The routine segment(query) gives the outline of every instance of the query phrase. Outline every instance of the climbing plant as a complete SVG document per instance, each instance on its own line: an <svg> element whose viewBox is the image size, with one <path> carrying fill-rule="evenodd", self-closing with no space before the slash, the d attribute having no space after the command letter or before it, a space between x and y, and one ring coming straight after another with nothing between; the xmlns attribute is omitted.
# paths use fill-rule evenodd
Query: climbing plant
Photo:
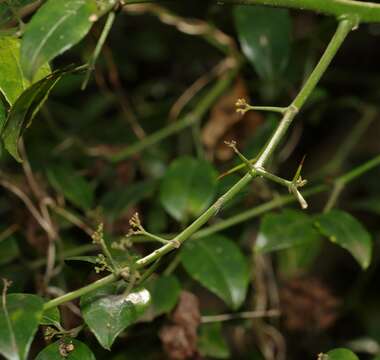
<svg viewBox="0 0 380 360"><path fill-rule="evenodd" d="M0 260L3 283L0 316L0 354L7 359L92 359L106 356L99 347L113 352L118 339L149 326L157 332L155 319L164 316L171 321L158 332L167 357L178 359L190 358L196 354L218 358L230 358L231 350L223 337L221 324L228 320L244 322L254 318L257 341L253 356L280 359L286 353L275 323L280 318L297 329L297 322L278 307L276 283L267 254L274 253L282 278L309 271L313 264L323 262L325 239L343 250L366 272L375 256L373 235L351 208L337 207L342 194L350 184L371 174L380 163L380 154L372 154L345 171L343 165L378 113L375 104L366 99L350 98L334 101L334 106L351 108L359 119L347 136L333 139L338 146L316 175L305 175L313 154L298 158L287 166L286 177L278 175L278 158L294 151L299 139L295 124L305 111L324 111L319 101L326 96L318 85L339 52L344 58L343 44L350 41L350 34L362 25L380 23L380 4L346 0L228 0L209 5L221 14L227 12L233 30L222 32L217 22L193 19L184 12L180 16L171 2L165 7L150 1L84 0L9 0L0 3L0 127L2 154L0 181L6 200L1 203L2 215L10 217L12 205L18 199L23 205L17 220L4 220L0 237ZM166 98L177 92L177 88L165 88L165 72L160 69L162 85L147 81L150 70L143 60L145 88L151 89L134 109L122 84L137 65L128 59L123 65L122 53L113 53L112 32L124 32L122 42L138 42L136 49L154 64L165 44L159 38L144 45L144 29L123 31L125 16L132 18L146 14L190 37L197 37L212 49L211 58L220 61L187 89L169 110ZM292 20L307 9L336 20L336 27L319 60L310 62L301 85L292 76ZM232 312L221 315L210 309L202 317L197 311L197 300L188 291L206 288L213 301ZM325 346L314 353L315 359L343 360L358 359L354 353L336 343L334 351ZM247 116L256 124L252 144L246 147L245 137L224 131ZM257 218L259 223L249 241L235 241L233 228ZM311 296L327 304L328 312L338 306L332 296L316 286ZM249 91L239 82L244 74L247 83L254 76L260 88L252 91L264 104L249 101ZM252 182L271 195L259 203L246 192ZM361 201L356 207L379 211L379 202ZM193 53L184 43L183 50L187 58L203 58L202 50ZM321 314L315 322L327 327L333 316ZM38 274L33 285L24 286L29 270ZM69 313L76 317L75 326L67 326L62 319ZM179 138L175 154L168 155L174 134ZM115 106L128 123L115 123ZM153 110L152 101L156 97L164 104L160 110ZM321 207L321 199L314 204L315 194L328 194ZM38 258L33 247L42 247L43 257ZM82 91L77 101L71 96L78 88ZM296 282L293 287L305 291L303 282ZM140 356L151 345L140 344ZM157 116L171 118L157 125ZM61 103L66 96L74 109ZM137 90L139 78L130 75ZM273 103L290 99L284 107ZM93 121L100 113L103 120L98 124ZM289 8L299 10L294 16L289 13ZM260 286L269 287L260 296ZM203 121L209 114L211 118L206 125ZM324 36L313 36L318 43ZM95 98L86 104L86 96ZM88 342L88 331L94 335Z"/></svg>

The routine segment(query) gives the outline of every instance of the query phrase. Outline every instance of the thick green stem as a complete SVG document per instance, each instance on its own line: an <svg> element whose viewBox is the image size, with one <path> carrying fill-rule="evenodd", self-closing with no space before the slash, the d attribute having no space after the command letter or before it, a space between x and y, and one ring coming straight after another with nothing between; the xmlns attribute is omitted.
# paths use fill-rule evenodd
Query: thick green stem
<svg viewBox="0 0 380 360"><path fill-rule="evenodd" d="M302 107L319 81L321 77L325 72L329 65L350 31L357 26L357 16L347 16L340 21L337 30L334 35L320 60L297 96L293 101L292 105L298 109Z"/></svg>
<svg viewBox="0 0 380 360"><path fill-rule="evenodd" d="M265 5L277 7L284 7L304 10L308 10L334 16L339 18L348 15L353 15L359 18L359 22L368 22L366 23L380 22L380 4L373 3L369 2L349 0L220 0L217 2L224 4L256 5Z"/></svg>
<svg viewBox="0 0 380 360"><path fill-rule="evenodd" d="M294 118L306 101L331 62L346 37L356 24L356 18L348 17L340 21L337 29L334 35L319 62L307 80L297 96L289 107L272 137L270 139L264 148L255 165L261 167L265 164L275 150L287 131Z"/></svg>
<svg viewBox="0 0 380 360"><path fill-rule="evenodd" d="M49 301L44 304L44 310L47 310L53 308L66 302L71 301L83 295L95 290L108 284L112 283L117 280L119 276L115 274L111 274L107 276L88 285L74 291L67 293L64 295Z"/></svg>
<svg viewBox="0 0 380 360"><path fill-rule="evenodd" d="M234 185L223 195L207 210L191 224L174 238L173 241L161 247L150 254L140 259L136 263L137 270L142 268L158 259L176 248L176 244L181 244L192 236L230 200L234 197L255 177L259 175L258 169L263 168L285 135L287 130L298 111L303 105L321 77L346 37L355 24L355 20L351 18L340 19L338 27L335 34L331 40L320 61L301 90L299 94L293 102L287 109L282 119L277 128L265 146L251 172L248 173ZM92 284L46 303L44 308L50 308L71 300L93 290L118 279L118 275L112 274ZM225 89L229 83L222 85L222 78L212 90L213 96L209 93L198 106L194 115L198 118L207 111L209 107L215 100Z"/></svg>
<svg viewBox="0 0 380 360"><path fill-rule="evenodd" d="M207 228L196 232L191 238L196 239L207 236L256 217L270 210L297 201L294 197L290 195L280 197L269 202L229 218ZM89 292L97 289L103 286L118 280L118 275L114 274L111 274L93 283L79 289L66 294L50 301L45 304L44 309L49 309L56 306L79 297ZM336 179L335 184L342 182L346 185L370 170L380 165L380 155L377 156L347 173ZM327 185L318 185L304 192L304 196L308 197L318 193L324 192L331 188ZM84 250L92 250L93 245L87 247L89 248ZM141 263L138 267L142 267Z"/></svg>
<svg viewBox="0 0 380 360"><path fill-rule="evenodd" d="M191 239L198 239L219 232L223 230L259 216L269 211L282 206L296 202L297 199L291 195L283 195L285 196L280 196L266 203L257 206L214 224L198 231L192 235ZM362 164L339 177L330 185L317 185L307 190L303 194L306 198L329 190L338 183L344 181L345 185L353 181L367 172L380 165L380 155L377 156ZM91 244L86 244L67 251L62 254L64 258L80 255L89 252L97 250L99 246ZM36 269L42 266L46 263L46 259L41 259L35 261L28 266L32 269Z"/></svg>

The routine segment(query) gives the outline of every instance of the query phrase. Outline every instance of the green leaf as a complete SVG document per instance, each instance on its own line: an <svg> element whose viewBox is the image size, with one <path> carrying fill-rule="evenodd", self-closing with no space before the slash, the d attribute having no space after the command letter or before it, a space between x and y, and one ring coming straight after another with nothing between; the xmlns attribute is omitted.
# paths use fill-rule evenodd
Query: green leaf
<svg viewBox="0 0 380 360"><path fill-rule="evenodd" d="M22 162L22 160L18 150L18 143L21 136L26 127L30 126L32 120L40 108L46 100L50 92L54 86L59 80L65 72L59 71L51 74L31 86L21 94L12 107L7 118L6 124L3 129L2 136L5 147L8 151L17 161Z"/></svg>
<svg viewBox="0 0 380 360"><path fill-rule="evenodd" d="M6 124L6 110L3 104L0 99L0 133L1 135Z"/></svg>
<svg viewBox="0 0 380 360"><path fill-rule="evenodd" d="M113 8L118 2L118 0L96 0L98 8L98 13L101 15L105 14L107 12Z"/></svg>
<svg viewBox="0 0 380 360"><path fill-rule="evenodd" d="M372 240L370 235L358 220L346 212L339 210L333 210L317 217L316 224L321 233L322 234L329 238L329 240L349 251L362 267L365 270L370 264L372 253Z"/></svg>
<svg viewBox="0 0 380 360"><path fill-rule="evenodd" d="M306 273L310 268L313 264L315 259L320 253L322 243L321 239L314 239L316 240L301 245L285 249L277 253L278 265L279 271L282 277L293 277L302 273Z"/></svg>
<svg viewBox="0 0 380 360"><path fill-rule="evenodd" d="M43 299L35 295L27 294L10 294L6 296L6 304L1 300L0 319L0 353L6 358L10 360L22 360L27 359L29 349L42 317L43 307Z"/></svg>
<svg viewBox="0 0 380 360"><path fill-rule="evenodd" d="M31 79L37 71L42 65L70 48L81 40L88 32L93 24L97 19L97 8L95 0L48 0L35 14L27 25L21 44L21 63L23 71L27 78Z"/></svg>
<svg viewBox="0 0 380 360"><path fill-rule="evenodd" d="M284 249L317 241L319 236L313 225L313 219L303 212L296 210L285 210L280 213L272 213L264 216L261 222L259 232L255 246L255 251L263 253Z"/></svg>
<svg viewBox="0 0 380 360"><path fill-rule="evenodd" d="M156 316L161 314L168 313L176 306L180 293L181 287L176 277L171 275L166 276L161 276L156 279L152 280L149 284L149 289L151 294L153 311Z"/></svg>
<svg viewBox="0 0 380 360"><path fill-rule="evenodd" d="M36 358L36 360L63 360L61 359L70 360L95 360L95 356L87 346L87 345L77 340L73 339L65 339L63 344L63 341L58 341L48 346L41 351ZM73 350L69 352L64 358L61 354L60 350L63 346L68 344L73 346Z"/></svg>
<svg viewBox="0 0 380 360"><path fill-rule="evenodd" d="M178 221L183 222L190 217L195 217L201 214L210 204L214 196L216 188L216 180L217 176L216 172L210 164L204 161L194 159L187 157L183 157L173 162L169 167L163 179L160 190L160 199L163 206L168 213Z"/></svg>
<svg viewBox="0 0 380 360"><path fill-rule="evenodd" d="M58 326L60 323L61 318L60 316L60 312L58 308L59 307L54 307L44 311L42 317L41 322L40 320L40 325L51 325Z"/></svg>
<svg viewBox="0 0 380 360"><path fill-rule="evenodd" d="M81 299L81 309L85 321L100 343L103 347L109 350L118 335L126 328L137 320L145 311L148 307L150 302L150 293L145 289L138 290L127 295L123 294L125 288L125 284L113 284L105 286L98 290L85 295Z"/></svg>
<svg viewBox="0 0 380 360"><path fill-rule="evenodd" d="M202 324L199 331L198 343L198 347L200 352L202 356L207 357L222 359L226 359L230 358L230 352L227 344L222 334L222 328L221 323Z"/></svg>
<svg viewBox="0 0 380 360"><path fill-rule="evenodd" d="M84 262L92 264L97 264L98 256L72 256L74 257L65 258L65 262L68 261L77 261Z"/></svg>
<svg viewBox="0 0 380 360"><path fill-rule="evenodd" d="M359 360L359 358L350 350L343 348L338 348L330 351L325 355L326 359L323 356L323 360ZM327 358L326 356L327 354Z"/></svg>
<svg viewBox="0 0 380 360"><path fill-rule="evenodd" d="M249 269L246 259L243 255L238 246L229 239L219 235L214 235L195 240L185 243L181 254L184 267L190 276L199 282L209 290L218 296L233 309L237 309L243 302L245 298L249 282Z"/></svg>
<svg viewBox="0 0 380 360"><path fill-rule="evenodd" d="M20 39L8 36L6 37L0 37L0 51L1 55L0 60L0 92L3 94L9 105L13 105L21 94L31 85L31 82L24 77L21 67L20 60ZM50 72L50 68L48 64L44 64L35 76L34 81L35 82L47 76Z"/></svg>
<svg viewBox="0 0 380 360"><path fill-rule="evenodd" d="M290 45L291 19L288 11L283 9L277 9L268 7L256 6L236 6L234 10L235 23L243 52L254 67L261 78L268 81L273 81L279 78L286 68L290 55Z"/></svg>
<svg viewBox="0 0 380 360"><path fill-rule="evenodd" d="M94 190L92 185L83 177L75 172L76 171L68 165L56 165L50 166L47 170L47 175L49 182L56 191L62 193L68 200L81 209L88 210L93 207L94 199Z"/></svg>

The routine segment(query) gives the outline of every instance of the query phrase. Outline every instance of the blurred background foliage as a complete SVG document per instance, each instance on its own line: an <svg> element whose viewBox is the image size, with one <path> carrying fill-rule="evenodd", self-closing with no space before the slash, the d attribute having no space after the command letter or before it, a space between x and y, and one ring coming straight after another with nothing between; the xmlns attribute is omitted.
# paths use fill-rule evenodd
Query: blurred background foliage
<svg viewBox="0 0 380 360"><path fill-rule="evenodd" d="M4 150L1 155L0 231L0 275L14 281L8 292L35 292L50 298L95 280L98 276L92 266L68 257L98 254L90 236L100 222L104 223L105 237L111 242L129 231L128 219L138 211L147 231L171 235L181 230L239 178L240 172L217 180L217 175L240 163L232 151L222 143L232 138L250 159L258 153L278 121L278 116L249 112L243 116L234 112L237 98L251 99L251 103L285 106L293 99L302 83L315 65L335 28L335 20L297 11L281 14L276 9L237 8L204 0L162 2L158 5L130 5L119 11L87 88L82 92L83 75L74 74L63 77L25 134L22 149L24 165L17 164ZM241 273L243 293L234 298L214 286L211 274L202 274L202 264L212 261L195 241L181 251L165 257L149 283L154 307L117 339L109 355L86 330L79 336L92 350L98 359L232 358L237 359L287 358L292 359L315 359L318 353L339 346L351 347L363 359L373 359L380 351L379 264L380 168L376 168L348 185L339 199L338 207L356 217L374 240L373 261L365 272L346 251L323 239L316 231L301 227L289 235L285 226L290 222L305 221L297 203L248 220L213 235L211 241L227 250L232 241L244 259L224 269L228 273ZM279 175L290 179L305 154L303 174L312 184L326 184L380 152L378 107L379 101L380 26L364 25L350 35L295 123L269 168ZM144 149L121 158L114 155L177 121L195 108L208 93L226 55L210 41L184 32L189 24L216 26L245 56L238 73L226 91L213 103L202 120ZM211 225L285 194L283 189L258 179L217 214ZM101 19L82 42L53 61L52 69L88 62L106 19ZM30 211L32 206L49 213L50 225L56 238L56 268L46 284L45 268L50 238ZM252 251L260 234L273 231L282 220L284 225L277 234L283 241L288 236L293 245L269 255ZM208 323L206 315L229 313L238 307L242 311L280 309L281 317L214 320ZM252 59L244 41L263 41L263 33L270 38L270 52ZM67 330L83 323L75 305L62 307L62 323ZM321 213L329 195L324 192L308 198L307 217ZM178 349L171 339L182 330L191 335ZM144 255L155 247L149 243L136 241L135 252ZM33 355L45 345L40 333L31 347ZM257 27L249 31L251 18L243 18L251 11L255 14ZM172 27L164 19L168 11L175 15ZM295 237L307 245L293 247ZM237 250L231 248L223 267ZM114 250L123 262L125 255ZM33 205L18 195L20 191Z"/></svg>

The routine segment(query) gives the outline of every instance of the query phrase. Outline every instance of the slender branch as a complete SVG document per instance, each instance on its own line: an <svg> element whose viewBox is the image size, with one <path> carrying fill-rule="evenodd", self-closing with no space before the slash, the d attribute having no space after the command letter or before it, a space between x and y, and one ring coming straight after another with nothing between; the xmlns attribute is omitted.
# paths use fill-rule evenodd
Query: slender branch
<svg viewBox="0 0 380 360"><path fill-rule="evenodd" d="M357 167L351 171L344 175L339 178L339 181L345 185L352 181L353 180L359 177L366 172L380 165L380 154L379 154L372 159Z"/></svg>
<svg viewBox="0 0 380 360"><path fill-rule="evenodd" d="M349 0L218 0L218 2L222 4L259 5L264 5L278 7L283 7L313 11L327 15L338 17L349 15L353 15L359 18L359 22L366 23L380 22L380 4L369 2Z"/></svg>
<svg viewBox="0 0 380 360"><path fill-rule="evenodd" d="M197 231L191 238L193 240L208 236L249 220L257 217L269 211L295 202L296 198L291 195L283 195L275 198L265 203L248 210L242 212L238 214L222 220L217 223ZM372 159L351 170L345 174L337 178L334 182L332 186L338 182L345 179L345 185L347 185L365 173L380 165L380 154ZM85 244L63 252L62 257L66 258L80 255L97 250L99 246L92 244ZM324 184L322 185L317 185L306 190L303 194L306 198L318 194L329 191L331 189L331 185ZM33 261L28 265L30 269L36 269L42 266L46 263L46 259L44 258ZM5 232L0 235L0 242L5 236Z"/></svg>
<svg viewBox="0 0 380 360"><path fill-rule="evenodd" d="M223 220L216 223L198 231L192 237L192 239L196 239L204 237L221 231L228 228L244 222L250 219L255 218L271 210L296 202L298 200L292 195L283 195L285 196L280 196L263 204L257 206L251 209L247 210ZM325 192L331 188L327 185L317 185L305 191L303 194L306 198L319 193Z"/></svg>
<svg viewBox="0 0 380 360"><path fill-rule="evenodd" d="M252 179L258 175L256 168L263 168L266 163L270 160L271 156L277 148L280 142L285 135L296 114L303 105L332 60L348 34L356 24L356 20L350 17L339 20L339 24L335 33L321 59L296 98L288 108L277 128L265 146L253 168L252 172L248 173L234 185L198 218L179 234L169 243L152 252L152 253L138 260L135 265L137 270L155 261L176 248L176 244L181 244L192 236L212 217L219 211L222 206L238 194ZM50 301L45 304L45 309L53 307L76 298L116 280L122 275L123 268L119 272L109 275L104 278L82 288ZM220 80L217 84L223 84L213 88L214 97L211 97L209 93L197 107L197 113L199 117L206 112L210 105L215 100L214 96L225 90L225 85Z"/></svg>
<svg viewBox="0 0 380 360"><path fill-rule="evenodd" d="M208 22L200 19L191 19L182 17L172 12L168 9L162 7L156 4L148 4L134 7L125 7L124 10L130 13L143 13L148 12L157 16L161 22L167 25L176 27L177 30L187 35L198 36L202 37L212 45L227 55L238 59L240 56L238 52L236 44L232 37L229 36Z"/></svg>
<svg viewBox="0 0 380 360"><path fill-rule="evenodd" d="M91 76L91 74L95 67L96 62L98 58L110 31L115 20L116 16L115 12L111 11L108 15L107 19L94 51L88 63L88 68L86 72L85 77L82 84L81 89L84 90L87 86Z"/></svg>
<svg viewBox="0 0 380 360"><path fill-rule="evenodd" d="M353 170L337 179L334 184L334 186L330 196L325 206L323 212L327 212L333 208L339 199L340 196L343 191L348 183L360 176L364 173L380 165L380 155L378 155L366 163L359 166Z"/></svg>
<svg viewBox="0 0 380 360"><path fill-rule="evenodd" d="M53 308L66 302L71 301L81 296L97 289L113 282L119 279L119 275L113 274L104 277L88 285L74 291L66 293L66 294L52 300L51 300L44 304L44 310L47 310Z"/></svg>
<svg viewBox="0 0 380 360"><path fill-rule="evenodd" d="M270 210L296 201L295 197L288 195L276 199L252 209L224 220L217 224L196 232L192 237L192 239L196 239L210 235L258 216ZM72 300L98 288L115 281L119 278L117 274L111 274L93 283L79 289L66 294L50 301L45 304L44 309L46 310ZM366 172L380 165L380 155L377 156L365 163L350 171L337 179L336 182L342 181L347 184L364 174ZM331 187L327 185L318 185L304 192L304 196L308 196L327 191ZM66 256L73 255L78 255L84 252L90 251L94 249L94 245L85 245L81 248L72 249L70 255L68 251ZM33 263L33 268L43 265L44 259L41 261Z"/></svg>
<svg viewBox="0 0 380 360"><path fill-rule="evenodd" d="M237 112L243 114L243 116L246 112L254 110L255 111L261 111L274 112L278 113L283 114L288 110L286 107L264 106L255 106L248 104L246 100L243 98L241 98L236 101Z"/></svg>
<svg viewBox="0 0 380 360"><path fill-rule="evenodd" d="M20 229L18 224L13 224L0 233L0 242L1 242L11 236Z"/></svg>
<svg viewBox="0 0 380 360"><path fill-rule="evenodd" d="M255 168L263 168L281 141L295 116L298 111L303 105L332 60L348 34L356 24L356 20L351 18L345 18L340 21L336 31L321 59L301 90L299 94L289 107L277 128L265 146L254 166L254 169L248 173L233 186L223 195L207 210L197 219L179 234L174 238L181 244L190 237L212 217L219 211L222 206L242 190L258 173ZM137 261L137 267L143 267L174 249L174 244L170 243L161 247L145 257Z"/></svg>
<svg viewBox="0 0 380 360"><path fill-rule="evenodd" d="M273 309L274 310L253 311L249 311L237 313L227 314L214 315L204 316L201 317L201 322L204 323L208 323L228 321L232 320L241 319L250 319L268 317L278 317L281 315L279 310Z"/></svg>
<svg viewBox="0 0 380 360"><path fill-rule="evenodd" d="M359 103L358 105L356 101L348 105L350 105L356 108L362 113L362 116L359 120L349 132L328 164L319 171L318 176L323 176L327 174L333 174L341 169L344 163L351 152L358 143L371 124L374 120L377 114L377 110L373 105Z"/></svg>

